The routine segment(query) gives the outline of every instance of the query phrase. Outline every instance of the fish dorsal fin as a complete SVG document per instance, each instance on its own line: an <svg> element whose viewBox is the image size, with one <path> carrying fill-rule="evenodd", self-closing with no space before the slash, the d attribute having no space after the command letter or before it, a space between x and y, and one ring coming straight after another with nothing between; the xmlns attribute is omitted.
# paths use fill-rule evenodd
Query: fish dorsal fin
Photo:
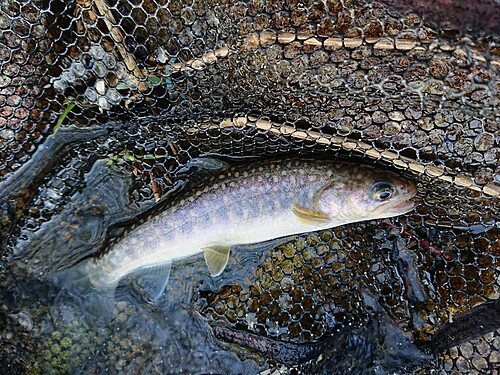
<svg viewBox="0 0 500 375"><path fill-rule="evenodd" d="M210 273L212 277L219 276L223 271L227 265L230 253L230 245L216 245L202 249L204 252L204 258Z"/></svg>
<svg viewBox="0 0 500 375"><path fill-rule="evenodd" d="M217 175L230 168L230 165L224 161L211 156L206 156L204 157L194 158L189 161L185 166L178 171L177 175L182 177L184 174L187 180L188 179L190 184L197 185Z"/></svg>
<svg viewBox="0 0 500 375"><path fill-rule="evenodd" d="M158 301L165 289L169 279L171 268L172 263L170 262L157 265L153 266L141 271L140 272L136 279L136 284L140 292L150 301L154 303Z"/></svg>
<svg viewBox="0 0 500 375"><path fill-rule="evenodd" d="M325 223L331 220L326 214L325 215L322 211L313 209L297 204L292 204L292 211L297 217L300 221L306 224L312 224Z"/></svg>
<svg viewBox="0 0 500 375"><path fill-rule="evenodd" d="M191 159L188 163L188 167L196 167L201 170L205 170L217 172L227 168L229 168L229 164L224 161L213 156L207 156L201 157Z"/></svg>

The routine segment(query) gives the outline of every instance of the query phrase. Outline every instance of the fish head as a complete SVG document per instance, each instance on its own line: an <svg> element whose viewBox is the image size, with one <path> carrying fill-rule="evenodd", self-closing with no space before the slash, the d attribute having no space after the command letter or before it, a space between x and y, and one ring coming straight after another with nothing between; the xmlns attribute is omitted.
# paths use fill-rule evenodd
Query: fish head
<svg viewBox="0 0 500 375"><path fill-rule="evenodd" d="M341 176L334 176L329 183L322 191L318 201L319 209L333 219L347 223L364 220L370 220L397 216L411 211L415 205L411 200L417 193L416 184L411 180L389 171L382 170L369 166L353 166L345 169Z"/></svg>

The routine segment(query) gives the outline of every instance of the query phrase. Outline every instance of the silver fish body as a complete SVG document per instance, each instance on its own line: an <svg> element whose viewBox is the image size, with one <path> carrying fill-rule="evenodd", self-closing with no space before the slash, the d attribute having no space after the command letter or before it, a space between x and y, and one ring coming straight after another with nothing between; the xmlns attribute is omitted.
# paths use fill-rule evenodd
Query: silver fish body
<svg viewBox="0 0 500 375"><path fill-rule="evenodd" d="M122 278L133 272L150 268L212 249L228 248L234 245L251 244L296 234L324 229L358 221L396 216L408 212L414 207L410 200L416 193L415 185L410 181L391 172L383 171L372 166L365 166L341 161L307 160L292 160L262 162L241 168L232 168L215 177L183 199L178 200L159 214L133 230L116 243L101 257L86 264L86 271L92 284L97 288L114 288ZM212 274L219 274L226 264L221 264ZM206 255L207 264L210 270L209 260Z"/></svg>

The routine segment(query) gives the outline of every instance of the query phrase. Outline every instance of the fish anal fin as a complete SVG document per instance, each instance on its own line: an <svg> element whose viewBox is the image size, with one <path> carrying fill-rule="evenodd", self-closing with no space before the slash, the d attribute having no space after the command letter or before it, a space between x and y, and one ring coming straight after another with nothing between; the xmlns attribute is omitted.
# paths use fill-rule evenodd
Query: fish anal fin
<svg viewBox="0 0 500 375"><path fill-rule="evenodd" d="M331 220L327 215L320 211L305 207L301 205L297 204L292 204L292 211L297 217L300 221L306 224L312 224L325 223Z"/></svg>
<svg viewBox="0 0 500 375"><path fill-rule="evenodd" d="M230 254L230 245L215 245L203 249L204 254L204 258L210 273L212 277L219 276L224 270L228 262Z"/></svg>
<svg viewBox="0 0 500 375"><path fill-rule="evenodd" d="M167 262L149 267L140 271L135 277L135 283L136 287L141 294L146 297L147 300L153 303L157 302L163 293L168 283L170 275L172 262Z"/></svg>

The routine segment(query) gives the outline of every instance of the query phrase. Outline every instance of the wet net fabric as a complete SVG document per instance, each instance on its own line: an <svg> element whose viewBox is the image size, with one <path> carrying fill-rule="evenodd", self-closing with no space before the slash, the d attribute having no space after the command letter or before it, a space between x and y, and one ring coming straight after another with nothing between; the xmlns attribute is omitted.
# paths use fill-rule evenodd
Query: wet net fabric
<svg viewBox="0 0 500 375"><path fill-rule="evenodd" d="M244 284L200 294L197 309L207 319L274 340L303 344L318 342L328 334L368 320L363 295L375 295L385 315L420 342L428 342L440 327L477 306L500 297L500 245L499 210L500 185L498 92L500 85L498 31L423 17L401 2L375 2L347 0L301 1L132 0L25 1L4 1L0 2L0 227L5 265L23 258L31 236L52 219L85 186L85 176L100 159L134 177L128 198L131 204L151 204L175 187L186 164L193 158L209 154L240 156L313 155L361 160L401 171L418 181L417 209L393 221L361 223L301 236L268 252ZM436 365L442 373L491 371L499 366L500 337L497 330L442 352ZM500 11L496 1L479 2L494 15ZM46 272L50 266L37 263L37 271Z"/></svg>

